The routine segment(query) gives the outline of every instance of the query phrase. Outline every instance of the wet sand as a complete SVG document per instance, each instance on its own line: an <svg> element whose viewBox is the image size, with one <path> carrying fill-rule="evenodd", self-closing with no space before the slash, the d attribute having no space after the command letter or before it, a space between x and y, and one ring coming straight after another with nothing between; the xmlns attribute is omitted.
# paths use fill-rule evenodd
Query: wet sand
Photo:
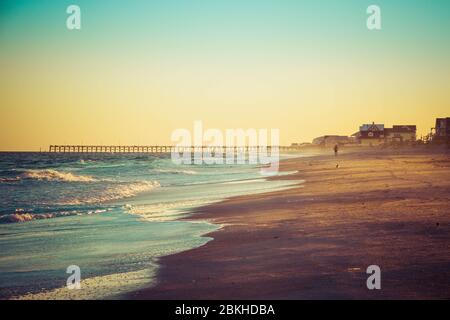
<svg viewBox="0 0 450 320"><path fill-rule="evenodd" d="M398 150L375 150L342 154L336 158L332 155L285 160L281 165L282 170L298 170L297 174L276 178L306 180L303 184L288 190L234 198L198 209L193 219L205 219L224 225L222 229L207 235L215 239L199 248L162 258L156 286L132 293L127 298L140 299L381 299L413 299L450 298L450 155L448 151L413 148ZM381 269L381 290L368 290L366 286L366 267L377 264Z"/></svg>

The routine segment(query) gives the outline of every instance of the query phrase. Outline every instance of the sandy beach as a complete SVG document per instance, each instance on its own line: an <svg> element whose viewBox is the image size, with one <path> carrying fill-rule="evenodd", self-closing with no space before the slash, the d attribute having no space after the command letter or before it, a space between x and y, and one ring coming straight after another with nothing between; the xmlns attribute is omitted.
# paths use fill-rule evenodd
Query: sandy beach
<svg viewBox="0 0 450 320"><path fill-rule="evenodd" d="M207 235L215 239L199 248L162 258L158 285L129 295L135 299L371 299L385 298L406 299L450 298L450 155L444 151L433 151L421 149L403 150L376 150L343 154L336 158L331 155L286 160L281 165L282 170L298 170L296 174L278 179L305 179L304 183L288 190L250 196L237 197L199 209L192 219L205 219L224 225L222 229ZM381 266L382 290L368 290L366 286L366 268L373 264Z"/></svg>

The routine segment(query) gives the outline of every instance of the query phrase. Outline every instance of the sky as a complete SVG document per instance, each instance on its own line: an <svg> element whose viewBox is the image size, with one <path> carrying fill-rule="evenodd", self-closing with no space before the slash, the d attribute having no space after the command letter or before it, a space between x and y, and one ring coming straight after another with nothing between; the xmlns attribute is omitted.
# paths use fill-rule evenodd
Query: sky
<svg viewBox="0 0 450 320"><path fill-rule="evenodd" d="M428 133L436 118L450 116L450 3L446 0L320 0L162 0L158 1L140 0L0 0L0 150L46 150L50 144L116 144L127 145L171 144L171 133L178 128L193 129L194 121L201 120L205 128L232 129L236 128L279 129L281 144L310 141L315 137L328 134L351 135L364 123L417 124L419 136ZM369 31L366 26L367 7L373 3L381 8L382 30ZM66 26L66 8L73 3L81 8L81 30L68 30Z"/></svg>

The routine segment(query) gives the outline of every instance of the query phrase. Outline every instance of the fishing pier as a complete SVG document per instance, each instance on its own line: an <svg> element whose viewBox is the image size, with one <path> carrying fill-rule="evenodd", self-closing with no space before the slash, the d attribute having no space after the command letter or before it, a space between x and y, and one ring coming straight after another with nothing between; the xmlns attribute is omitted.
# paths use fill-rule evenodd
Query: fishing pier
<svg viewBox="0 0 450 320"><path fill-rule="evenodd" d="M163 145L141 146L133 145L135 146L115 145L50 145L48 151L50 153L84 153L82 154L105 153L115 154L122 153L126 154L135 153L144 153L153 154L157 153L186 152L210 152L212 153L221 152L225 153L230 152L247 152L270 151L277 149L284 152L291 151L298 151L301 149L297 146L177 146Z"/></svg>

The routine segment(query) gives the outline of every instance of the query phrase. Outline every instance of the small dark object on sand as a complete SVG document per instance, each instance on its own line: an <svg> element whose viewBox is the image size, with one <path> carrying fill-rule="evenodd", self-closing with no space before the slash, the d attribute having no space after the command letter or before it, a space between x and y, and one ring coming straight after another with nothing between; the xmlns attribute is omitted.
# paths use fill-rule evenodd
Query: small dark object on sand
<svg viewBox="0 0 450 320"><path fill-rule="evenodd" d="M336 164L336 168L339 168L339 164Z"/></svg>

